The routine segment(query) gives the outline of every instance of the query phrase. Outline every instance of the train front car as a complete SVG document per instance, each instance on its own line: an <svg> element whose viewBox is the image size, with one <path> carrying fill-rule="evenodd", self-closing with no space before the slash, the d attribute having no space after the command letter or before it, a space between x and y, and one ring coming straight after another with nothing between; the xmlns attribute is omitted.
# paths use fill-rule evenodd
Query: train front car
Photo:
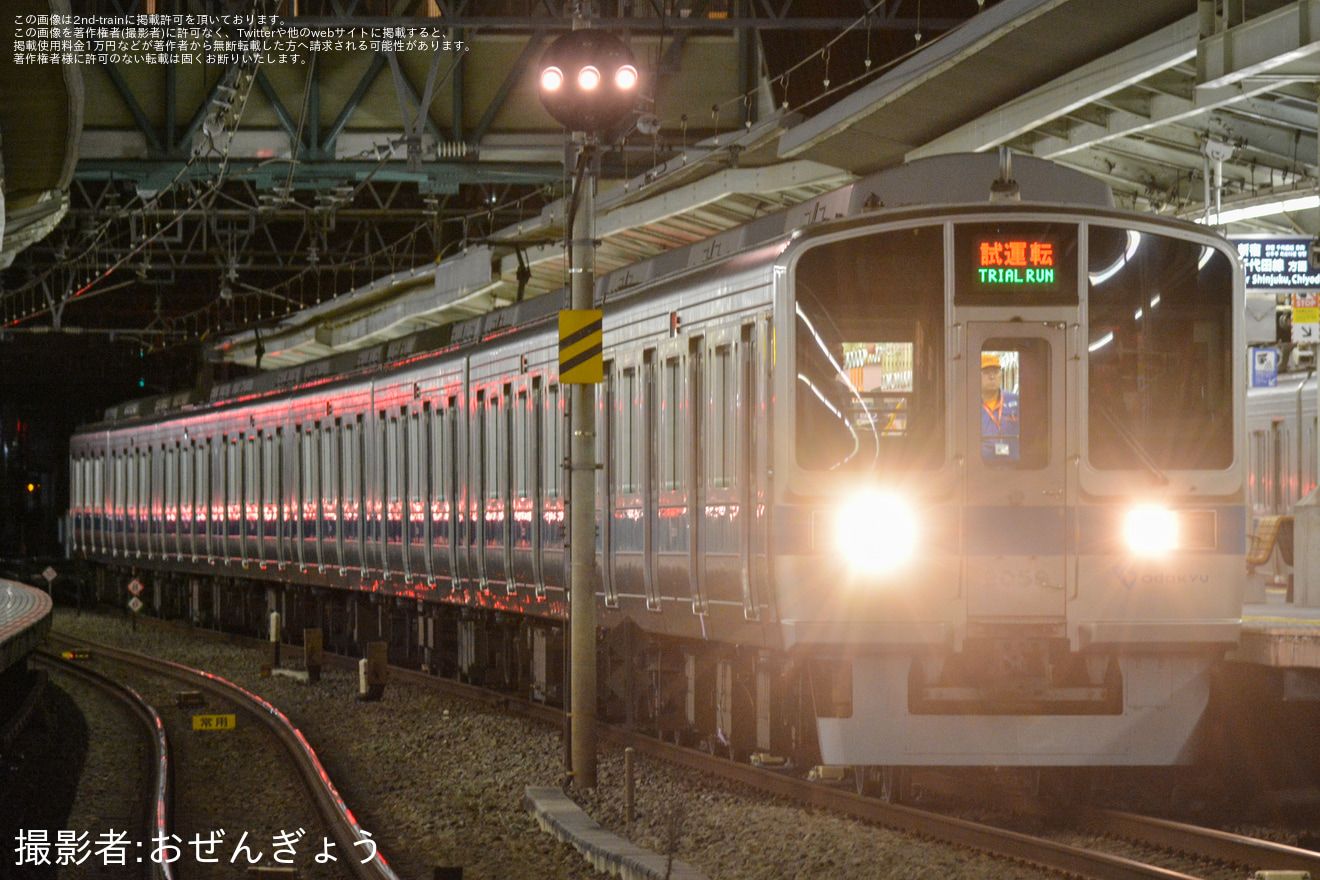
<svg viewBox="0 0 1320 880"><path fill-rule="evenodd" d="M777 306L790 363L780 373L777 435L791 440L780 449L775 580L784 646L810 661L821 756L826 764L865 766L944 765L1048 766L1173 764L1190 761L1208 696L1208 670L1238 638L1243 587L1244 465L1240 438L1244 415L1241 274L1228 242L1198 227L1113 211L1002 203L893 214L823 227L796 240L785 253Z"/></svg>

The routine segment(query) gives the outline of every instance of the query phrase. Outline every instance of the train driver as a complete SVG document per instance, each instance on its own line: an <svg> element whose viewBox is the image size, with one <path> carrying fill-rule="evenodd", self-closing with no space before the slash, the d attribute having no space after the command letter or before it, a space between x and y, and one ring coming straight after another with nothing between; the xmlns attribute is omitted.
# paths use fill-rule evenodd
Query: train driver
<svg viewBox="0 0 1320 880"><path fill-rule="evenodd" d="M981 395L982 399L981 446L983 461L992 466L1010 466L1019 461L1019 442L1020 426L1018 394L1001 388L1001 364L998 354L983 352L981 356Z"/></svg>

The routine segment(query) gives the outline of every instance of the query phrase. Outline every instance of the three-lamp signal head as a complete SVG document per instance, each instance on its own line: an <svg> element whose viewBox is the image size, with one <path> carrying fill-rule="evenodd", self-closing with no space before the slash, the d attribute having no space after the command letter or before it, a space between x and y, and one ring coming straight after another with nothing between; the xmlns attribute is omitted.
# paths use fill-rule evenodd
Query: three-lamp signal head
<svg viewBox="0 0 1320 880"><path fill-rule="evenodd" d="M600 132L616 126L634 106L641 78L631 52L618 38L607 32L591 29L570 31L555 40L542 56L538 86L539 95L548 112L561 124L573 131Z"/></svg>

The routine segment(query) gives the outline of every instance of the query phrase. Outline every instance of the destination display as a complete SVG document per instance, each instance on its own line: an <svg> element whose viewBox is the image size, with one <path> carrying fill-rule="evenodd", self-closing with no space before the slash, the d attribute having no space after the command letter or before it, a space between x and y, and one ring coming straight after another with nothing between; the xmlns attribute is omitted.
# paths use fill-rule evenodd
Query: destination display
<svg viewBox="0 0 1320 880"><path fill-rule="evenodd" d="M964 305L1042 305L1069 304L1077 302L1077 228L1074 223L1018 222L1014 223L976 223L956 226L954 234L956 277L955 301Z"/></svg>
<svg viewBox="0 0 1320 880"><path fill-rule="evenodd" d="M1053 284L1056 279L1054 264L1054 246L1052 242L1032 240L994 240L981 242L978 249L978 278L984 284Z"/></svg>

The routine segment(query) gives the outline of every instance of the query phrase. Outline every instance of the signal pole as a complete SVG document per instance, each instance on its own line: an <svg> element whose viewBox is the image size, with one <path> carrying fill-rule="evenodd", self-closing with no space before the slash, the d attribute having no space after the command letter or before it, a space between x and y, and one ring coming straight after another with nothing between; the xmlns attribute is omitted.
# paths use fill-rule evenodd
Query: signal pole
<svg viewBox="0 0 1320 880"><path fill-rule="evenodd" d="M570 253L569 268L570 310L560 313L560 384L571 384L570 403L569 495L570 705L569 750L572 782L582 790L597 786L596 700L597 695L596 624L596 395L594 385L603 381L601 313L594 310L595 262L595 191L598 157L597 133L612 129L633 108L640 80L633 56L620 39L604 31L591 29L579 6L570 32L555 40L541 58L538 95L550 115L572 132L573 149L566 149L565 158L574 180L566 232Z"/></svg>
<svg viewBox="0 0 1320 880"><path fill-rule="evenodd" d="M596 463L595 458L596 384L578 383L571 385L570 495L571 505L570 540L571 561L570 582L571 654L571 751L573 783L584 790L597 787L596 703L597 693L595 546L596 542ZM594 136L576 132L573 139L580 142L578 153L579 173L574 176L576 209L571 227L570 304L574 311L594 309L595 233L594 203L596 150Z"/></svg>

